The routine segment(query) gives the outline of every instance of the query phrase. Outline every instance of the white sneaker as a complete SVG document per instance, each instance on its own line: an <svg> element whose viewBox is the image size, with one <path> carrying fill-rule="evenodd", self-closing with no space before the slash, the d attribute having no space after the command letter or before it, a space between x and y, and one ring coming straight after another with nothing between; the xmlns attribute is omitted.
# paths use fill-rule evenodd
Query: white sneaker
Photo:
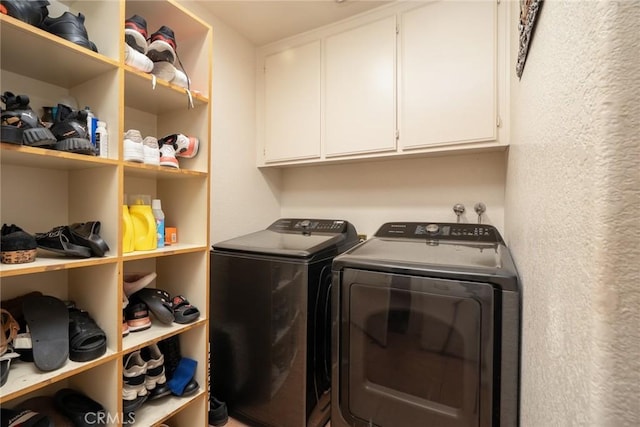
<svg viewBox="0 0 640 427"><path fill-rule="evenodd" d="M174 146L176 151L176 157L192 158L198 153L199 147L199 140L197 137L189 136L182 134L171 134L160 139L158 144L170 144Z"/></svg>
<svg viewBox="0 0 640 427"><path fill-rule="evenodd" d="M173 80L176 74L176 69L172 63L165 61L161 61L159 62L153 62L152 69L151 73L160 79L170 82Z"/></svg>
<svg viewBox="0 0 640 427"><path fill-rule="evenodd" d="M144 162L145 164L154 165L160 165L160 152L158 142L156 138L152 136L148 136L143 139Z"/></svg>
<svg viewBox="0 0 640 427"><path fill-rule="evenodd" d="M190 85L189 86L189 81L187 75L182 71L176 68L174 77L171 81L172 84L179 86L183 88L188 89Z"/></svg>
<svg viewBox="0 0 640 427"><path fill-rule="evenodd" d="M129 45L125 45L125 64L126 64L143 72L148 73L152 71L154 67L154 63L144 54L136 50Z"/></svg>
<svg viewBox="0 0 640 427"><path fill-rule="evenodd" d="M143 141L140 131L133 129L129 129L131 130L126 131L124 135L123 146L124 150L124 160L129 161L143 163L145 159L144 154Z"/></svg>
<svg viewBox="0 0 640 427"><path fill-rule="evenodd" d="M179 168L179 164L176 155L176 151L174 145L170 144L162 144L160 147L160 166L166 166L175 168Z"/></svg>

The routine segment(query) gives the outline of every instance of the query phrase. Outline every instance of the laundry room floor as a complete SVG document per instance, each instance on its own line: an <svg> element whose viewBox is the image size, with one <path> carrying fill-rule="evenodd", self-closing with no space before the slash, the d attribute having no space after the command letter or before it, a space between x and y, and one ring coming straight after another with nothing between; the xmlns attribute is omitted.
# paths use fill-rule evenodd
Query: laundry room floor
<svg viewBox="0 0 640 427"><path fill-rule="evenodd" d="M251 426L243 423L232 418L229 418L229 420L225 427L253 427ZM325 427L330 427L330 422L328 422Z"/></svg>

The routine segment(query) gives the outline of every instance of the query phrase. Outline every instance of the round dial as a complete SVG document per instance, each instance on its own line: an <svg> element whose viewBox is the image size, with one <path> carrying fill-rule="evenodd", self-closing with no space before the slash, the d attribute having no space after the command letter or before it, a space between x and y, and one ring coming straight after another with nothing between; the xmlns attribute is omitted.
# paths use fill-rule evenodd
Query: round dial
<svg viewBox="0 0 640 427"><path fill-rule="evenodd" d="M425 228L428 233L433 234L437 233L439 230L439 226L436 224L428 224Z"/></svg>

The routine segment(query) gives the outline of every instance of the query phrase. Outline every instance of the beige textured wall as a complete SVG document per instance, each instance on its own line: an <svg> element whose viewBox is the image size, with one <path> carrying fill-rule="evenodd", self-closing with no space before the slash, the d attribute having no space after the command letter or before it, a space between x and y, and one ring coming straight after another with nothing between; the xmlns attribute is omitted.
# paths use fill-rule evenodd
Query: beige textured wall
<svg viewBox="0 0 640 427"><path fill-rule="evenodd" d="M201 1L186 1L181 1L187 8L213 26L213 78L212 111L211 182L210 242L214 243L264 228L280 215L279 192L280 171L261 172L256 168L255 131L255 46L244 37L202 8Z"/></svg>
<svg viewBox="0 0 640 427"><path fill-rule="evenodd" d="M522 426L640 426L640 232L640 124L640 2L546 0L542 8L522 79L518 80L513 72L511 83L511 145L508 159L505 210L505 230L523 281L523 331L521 419ZM517 51L519 1L513 1L511 39L514 65Z"/></svg>
<svg viewBox="0 0 640 427"><path fill-rule="evenodd" d="M484 202L487 208L482 222L496 226L502 233L504 228L505 152L489 152L454 156L366 162L349 164L313 166L285 169L282 176L282 215L293 217L339 218L352 222L359 233L372 236L383 223L391 221L431 221L456 222L456 216L451 208L455 203L465 204L466 211L462 218L462 222L477 222L474 206L477 202Z"/></svg>

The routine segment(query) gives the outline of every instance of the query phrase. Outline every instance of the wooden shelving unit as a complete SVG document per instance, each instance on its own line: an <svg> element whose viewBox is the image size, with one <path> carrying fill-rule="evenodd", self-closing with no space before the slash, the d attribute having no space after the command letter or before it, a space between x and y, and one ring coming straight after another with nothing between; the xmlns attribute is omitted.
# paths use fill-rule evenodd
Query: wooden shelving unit
<svg viewBox="0 0 640 427"><path fill-rule="evenodd" d="M56 5L84 15L89 38L97 44L99 54L6 15L0 15L1 69L2 90L30 96L32 108L41 115L43 106L57 104L60 99L76 98L78 108L89 106L99 119L107 122L109 137L109 158L101 158L1 142L0 147L0 222L17 225L33 234L75 222L101 221L101 235L111 248L104 258L76 259L39 252L36 262L16 265L0 264L0 290L3 301L35 290L66 300L73 300L77 306L88 311L107 335L108 349L104 356L85 363L69 362L53 372L40 372L33 364L19 361L12 364L8 381L0 390L0 406L9 408L31 397L53 394L63 387L77 388L102 404L111 415L108 425L122 426L122 363L128 353L172 336L179 336L182 355L198 361L195 378L201 389L190 397L173 396L159 401L146 403L136 414L136 425L153 426L163 423L186 427L207 425L208 381L207 369L209 278L209 236L212 44L212 28L174 0L146 1L100 0L91 2L62 2ZM164 325L154 320L151 329L121 337L123 274L135 271L155 271L158 276L153 286L185 297L200 310L200 319L188 325ZM150 35L163 24L173 29L178 46L177 52L191 81L193 108L185 89L160 80L136 70L124 63L124 20L135 14L145 17ZM167 226L178 227L179 244L151 251L122 253L122 208L126 194L146 194L161 199ZM139 129L142 134L160 137L175 133L197 136L200 142L198 155L191 159L180 159L180 170L123 161L122 136L127 129Z"/></svg>

